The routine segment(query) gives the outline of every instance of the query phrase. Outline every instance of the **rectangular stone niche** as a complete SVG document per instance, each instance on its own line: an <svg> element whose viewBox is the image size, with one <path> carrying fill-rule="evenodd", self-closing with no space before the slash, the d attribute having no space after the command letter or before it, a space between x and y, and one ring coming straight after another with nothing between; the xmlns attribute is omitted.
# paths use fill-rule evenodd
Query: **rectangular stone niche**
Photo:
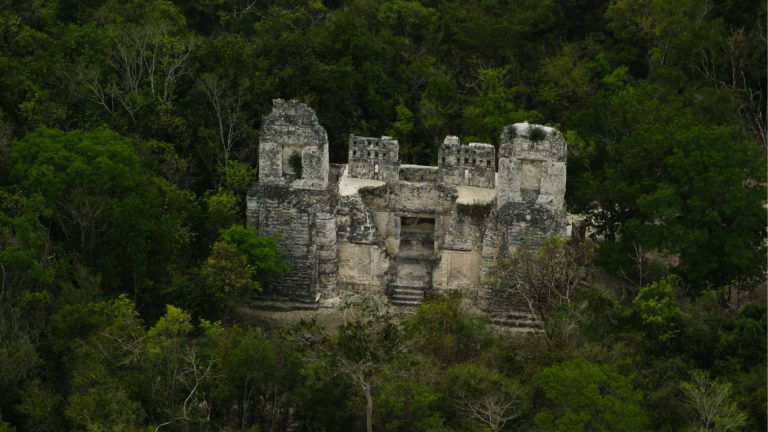
<svg viewBox="0 0 768 432"><path fill-rule="evenodd" d="M541 186L541 180L542 162L534 160L523 160L521 170L521 194L524 202L535 202L540 192Z"/></svg>
<svg viewBox="0 0 768 432"><path fill-rule="evenodd" d="M401 217L400 242L399 257L403 258L422 259L430 259L434 257L435 245L434 247L435 235L435 217Z"/></svg>
<svg viewBox="0 0 768 432"><path fill-rule="evenodd" d="M287 175L295 176L299 173L295 173L293 169L290 165L290 158L292 154L296 153L300 157L302 157L303 146L300 145L284 144L282 146L282 173L284 176Z"/></svg>

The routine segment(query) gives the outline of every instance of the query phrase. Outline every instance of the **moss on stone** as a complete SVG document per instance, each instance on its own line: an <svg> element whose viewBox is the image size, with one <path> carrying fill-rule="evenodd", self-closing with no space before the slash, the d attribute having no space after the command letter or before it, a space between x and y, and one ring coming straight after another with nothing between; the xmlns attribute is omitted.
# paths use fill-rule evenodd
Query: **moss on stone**
<svg viewBox="0 0 768 432"><path fill-rule="evenodd" d="M531 140L536 142L541 141L545 139L547 135L547 131L543 128L536 126L531 129L529 136Z"/></svg>

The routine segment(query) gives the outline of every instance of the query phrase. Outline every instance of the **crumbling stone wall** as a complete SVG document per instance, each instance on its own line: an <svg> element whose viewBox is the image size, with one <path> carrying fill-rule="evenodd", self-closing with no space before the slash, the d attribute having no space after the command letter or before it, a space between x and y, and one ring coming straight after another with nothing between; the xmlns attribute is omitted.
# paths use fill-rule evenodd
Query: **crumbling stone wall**
<svg viewBox="0 0 768 432"><path fill-rule="evenodd" d="M458 137L448 136L441 145L438 152L439 182L447 186L471 186L483 188L495 188L495 150L492 145L483 143L471 143L467 146L461 145Z"/></svg>
<svg viewBox="0 0 768 432"><path fill-rule="evenodd" d="M295 189L289 186L257 183L249 192L246 200L247 206L247 225L258 228L263 235L279 234L281 245L291 270L287 275L265 287L265 294L286 300L302 302L317 302L323 297L335 297L336 279L336 242L335 217L331 217L333 213L332 195L328 192L309 189Z"/></svg>
<svg viewBox="0 0 768 432"><path fill-rule="evenodd" d="M352 177L364 179L372 179L381 180L387 182L394 182L398 181L399 168L399 151L398 142L390 137L384 136L380 138L361 137L350 134L348 159L349 173Z"/></svg>
<svg viewBox="0 0 768 432"><path fill-rule="evenodd" d="M438 171L438 167L413 165L401 164L400 169L399 180L408 182L427 183L435 184L439 182Z"/></svg>

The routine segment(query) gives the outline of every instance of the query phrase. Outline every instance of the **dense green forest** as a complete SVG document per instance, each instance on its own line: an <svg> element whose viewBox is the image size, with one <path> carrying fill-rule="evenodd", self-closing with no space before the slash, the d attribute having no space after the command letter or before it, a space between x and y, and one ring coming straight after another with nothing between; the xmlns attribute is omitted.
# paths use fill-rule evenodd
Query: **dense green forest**
<svg viewBox="0 0 768 432"><path fill-rule="evenodd" d="M766 197L766 3L758 0L0 0L0 431L277 431L288 430L487 431L518 430L563 431L763 431L766 427L765 201ZM496 144L503 125L526 120L558 127L569 141L567 208L583 215L596 239L583 245L554 241L543 251L526 251L507 262L548 263L572 249L590 250L585 266L597 277L544 308L546 333L520 337L469 311L458 296L436 297L410 313L362 298L344 303L341 325L331 330L312 321L277 329L248 324L236 310L267 281L288 270L274 239L244 227L244 194L254 180L260 120L276 97L299 99L314 108L329 134L332 162L345 163L348 134L397 137L403 162L431 164L445 134Z"/></svg>

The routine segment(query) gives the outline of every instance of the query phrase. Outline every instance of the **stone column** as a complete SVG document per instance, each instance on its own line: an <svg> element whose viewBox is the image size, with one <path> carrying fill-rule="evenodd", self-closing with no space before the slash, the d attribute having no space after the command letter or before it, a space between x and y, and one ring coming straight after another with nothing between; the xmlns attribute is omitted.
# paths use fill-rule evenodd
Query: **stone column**
<svg viewBox="0 0 768 432"><path fill-rule="evenodd" d="M318 288L321 299L327 299L336 297L337 293L337 250L336 219L335 215L328 213L316 213L315 218L315 228L318 259L317 272L318 284Z"/></svg>

